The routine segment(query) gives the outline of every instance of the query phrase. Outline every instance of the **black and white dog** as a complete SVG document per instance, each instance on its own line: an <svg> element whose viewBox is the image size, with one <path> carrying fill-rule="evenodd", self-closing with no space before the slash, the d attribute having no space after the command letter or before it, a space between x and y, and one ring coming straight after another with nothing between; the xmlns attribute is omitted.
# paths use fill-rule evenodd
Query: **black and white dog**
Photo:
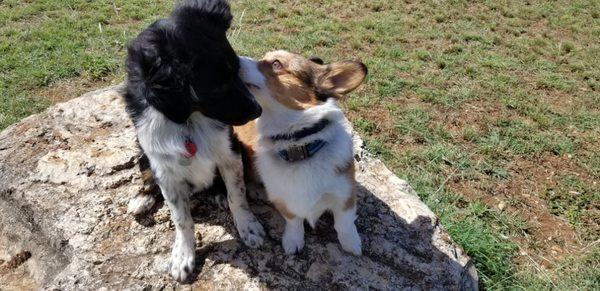
<svg viewBox="0 0 600 291"><path fill-rule="evenodd" d="M234 136L231 126L243 124L260 116L262 110L238 76L239 59L225 36L232 18L228 3L222 0L188 0L179 4L169 18L156 21L138 35L129 46L127 62L128 78L125 100L128 112L134 121L140 146L149 159L154 178L159 186L171 213L171 217L176 229L176 236L171 255L169 269L171 276L180 281L186 281L193 271L195 255L194 225L188 203L190 194L210 187L216 175L221 175L226 186L228 204L241 239L249 247L258 247L263 243L264 231L261 225L250 211L246 199L242 161L237 140ZM135 214L144 212L153 206L155 200L150 196L139 195L130 202L129 211Z"/></svg>

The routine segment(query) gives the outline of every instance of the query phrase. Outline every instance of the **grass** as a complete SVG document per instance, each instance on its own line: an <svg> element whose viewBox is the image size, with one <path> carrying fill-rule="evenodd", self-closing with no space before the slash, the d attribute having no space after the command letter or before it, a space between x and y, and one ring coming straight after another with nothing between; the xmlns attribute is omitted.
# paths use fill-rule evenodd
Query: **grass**
<svg viewBox="0 0 600 291"><path fill-rule="evenodd" d="M51 104L52 98L41 98L38 94L42 88L59 85L63 81L75 78L81 79L90 84L115 82L122 79L123 73L122 67L124 50L128 40L144 25L164 14L171 1L152 1L148 3L144 1L117 1L118 6L112 6L109 1L55 1L51 0L29 1L8 0L0 2L0 80L0 129L32 113L38 112ZM84 90L75 90L72 96L55 96L59 100L75 97Z"/></svg>
<svg viewBox="0 0 600 291"><path fill-rule="evenodd" d="M409 182L440 219L455 240L474 258L483 287L487 289L528 289L582 290L599 288L600 192L600 79L600 3L592 0L560 1L373 1L354 3L330 0L318 1L242 1L234 2L235 21L230 33L232 43L240 54L259 57L269 50L279 48L321 57L325 60L360 59L370 68L366 84L342 103L349 117L364 138L370 151L382 158L395 173ZM53 102L74 97L85 91L123 80L123 64L126 42L144 26L169 12L173 1L59 1L55 0L25 1L4 0L0 5L0 129L44 108Z"/></svg>

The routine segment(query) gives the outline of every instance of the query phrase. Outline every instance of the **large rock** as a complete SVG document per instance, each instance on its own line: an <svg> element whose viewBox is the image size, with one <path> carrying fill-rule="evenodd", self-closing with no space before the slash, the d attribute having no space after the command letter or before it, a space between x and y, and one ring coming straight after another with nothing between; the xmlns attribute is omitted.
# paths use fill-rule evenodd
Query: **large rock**
<svg viewBox="0 0 600 291"><path fill-rule="evenodd" d="M146 217L136 219L126 213L127 201L144 187L137 164L140 156L135 140L134 129L124 110L117 87L97 91L55 106L40 114L29 117L0 133L0 290L23 289L138 289L150 290L177 287L191 287L176 283L164 272L174 235L167 208L161 203ZM325 288L430 289L470 290L478 287L477 275L472 263L461 248L453 243L434 215L419 199L406 182L393 175L380 161L369 156L356 138L357 178L361 186L357 224L363 241L363 257L354 257L343 252L338 244L330 215L323 217L314 230L307 230L306 247L298 256L285 256L280 243L284 220L268 205L260 201L250 202L269 235L265 245L258 250L247 248L239 241L229 211L219 210L205 198L197 197L192 208L196 222L197 252L197 274L191 286L203 289L321 289Z"/></svg>

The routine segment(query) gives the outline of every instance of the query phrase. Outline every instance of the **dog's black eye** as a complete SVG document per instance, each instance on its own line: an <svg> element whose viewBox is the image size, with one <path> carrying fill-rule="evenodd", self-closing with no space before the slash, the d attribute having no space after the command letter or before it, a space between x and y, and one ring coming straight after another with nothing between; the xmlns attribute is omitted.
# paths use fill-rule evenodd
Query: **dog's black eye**
<svg viewBox="0 0 600 291"><path fill-rule="evenodd" d="M279 60L274 60L272 63L272 67L275 72L281 71L283 68L283 66Z"/></svg>

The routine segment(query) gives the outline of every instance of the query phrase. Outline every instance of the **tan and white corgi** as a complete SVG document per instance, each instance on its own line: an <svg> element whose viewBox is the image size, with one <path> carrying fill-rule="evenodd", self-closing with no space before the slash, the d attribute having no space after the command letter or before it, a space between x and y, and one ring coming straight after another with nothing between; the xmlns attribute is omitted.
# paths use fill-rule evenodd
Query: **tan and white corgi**
<svg viewBox="0 0 600 291"><path fill-rule="evenodd" d="M284 51L268 52L260 62L249 58L240 58L240 76L263 108L262 116L254 122L234 129L250 158L249 164L257 170L258 178L263 182L269 199L287 221L281 242L285 252L292 255L304 247L304 219L313 225L326 210L333 212L337 235L343 249L355 255L361 255L361 241L354 222L356 218L356 198L351 127L337 103L338 99L357 88L363 81L367 73L367 67L360 62L342 61L326 65L318 58L309 59Z"/></svg>

